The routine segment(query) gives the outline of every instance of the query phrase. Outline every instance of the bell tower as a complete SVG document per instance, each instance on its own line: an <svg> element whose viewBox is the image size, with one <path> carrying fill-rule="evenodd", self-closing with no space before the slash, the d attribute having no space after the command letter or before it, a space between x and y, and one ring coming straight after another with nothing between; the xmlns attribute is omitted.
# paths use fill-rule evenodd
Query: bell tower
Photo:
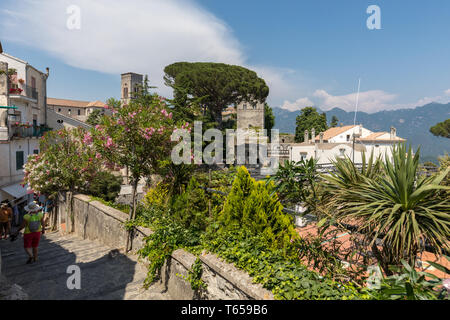
<svg viewBox="0 0 450 320"><path fill-rule="evenodd" d="M135 73L125 73L121 75L121 100L123 104L127 104L129 103L131 99L135 98L136 93L139 91L139 87L143 84L143 75Z"/></svg>
<svg viewBox="0 0 450 320"><path fill-rule="evenodd" d="M249 101L244 101L237 105L236 109L237 117L237 129L247 130L251 129L260 130L264 129L264 110L265 102L254 101L248 102Z"/></svg>

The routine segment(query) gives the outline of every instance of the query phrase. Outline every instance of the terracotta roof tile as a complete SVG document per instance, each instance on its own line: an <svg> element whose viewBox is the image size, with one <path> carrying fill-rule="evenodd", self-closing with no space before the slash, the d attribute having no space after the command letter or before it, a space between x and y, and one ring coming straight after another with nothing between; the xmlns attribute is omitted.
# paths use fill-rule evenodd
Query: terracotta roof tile
<svg viewBox="0 0 450 320"><path fill-rule="evenodd" d="M92 101L94 102L90 102L87 106L88 107L99 107L103 108L105 105L105 103L100 101Z"/></svg>
<svg viewBox="0 0 450 320"><path fill-rule="evenodd" d="M82 101L63 99L47 98L47 104L50 105L62 106L73 107L88 107L86 106L90 103L87 101Z"/></svg>
<svg viewBox="0 0 450 320"><path fill-rule="evenodd" d="M348 126L337 127L331 128L329 129L324 132L324 138L323 136L324 141L328 140L346 131L355 127L357 126L351 125L350 125ZM320 140L320 135L317 135L315 138L316 142Z"/></svg>
<svg viewBox="0 0 450 320"><path fill-rule="evenodd" d="M75 100L63 99L47 98L47 103L48 105L52 105L66 107L89 108L87 107L104 107L105 103L98 101L88 102L90 101L81 101Z"/></svg>

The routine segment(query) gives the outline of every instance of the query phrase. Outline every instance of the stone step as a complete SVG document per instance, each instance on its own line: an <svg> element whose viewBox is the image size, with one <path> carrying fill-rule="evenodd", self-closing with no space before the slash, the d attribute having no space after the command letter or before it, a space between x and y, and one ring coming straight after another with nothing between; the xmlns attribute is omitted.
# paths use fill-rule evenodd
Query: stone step
<svg viewBox="0 0 450 320"><path fill-rule="evenodd" d="M53 243L48 243L42 242L39 247L39 258L44 258L44 260L46 256L56 257L60 254L66 254L69 252L74 252L81 249L90 249L94 247L102 247L99 245L86 240L82 240L78 242L65 244L64 247L57 245ZM9 262L11 265L15 265L13 261L16 261L18 257L27 257L27 255L22 247L12 250L4 251L4 260Z"/></svg>
<svg viewBox="0 0 450 320"><path fill-rule="evenodd" d="M39 249L39 262L28 265L24 264L28 256L23 249L23 240L19 239L14 242L5 241L0 243L3 260L3 267L2 271L8 280L21 286L31 299L40 300L105 300L109 299L116 300L130 299L139 300L155 300L170 299L170 297L161 285L154 284L147 290L143 288L144 281L147 275L147 268L138 262L138 256L128 256L119 252L111 253L113 249L91 240L85 240L72 235L60 235L56 233L48 233L42 237ZM76 265L80 268L81 276L81 290L68 290L67 282L71 275L66 272L69 265Z"/></svg>
<svg viewBox="0 0 450 320"><path fill-rule="evenodd" d="M25 252L24 252L5 267L5 273L9 275L18 275L22 274L21 269L28 270L28 267L46 268L61 264L72 262L74 263L97 257L101 254L103 255L108 253L110 249L95 245L87 245L83 248L75 251L55 250L46 252L45 249L39 254L37 263L30 265L26 265L25 263L28 257ZM5 262L12 259L5 260Z"/></svg>

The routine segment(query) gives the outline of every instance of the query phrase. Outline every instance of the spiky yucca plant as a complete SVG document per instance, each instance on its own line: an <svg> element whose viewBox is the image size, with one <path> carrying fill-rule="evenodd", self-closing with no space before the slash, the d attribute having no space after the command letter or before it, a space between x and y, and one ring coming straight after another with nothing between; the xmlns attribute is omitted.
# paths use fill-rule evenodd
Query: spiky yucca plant
<svg viewBox="0 0 450 320"><path fill-rule="evenodd" d="M418 178L419 151L414 155L411 149L407 150L404 144L393 147L392 160L385 156L385 161L381 165L381 171L374 169L372 156L367 167L360 173L349 160L336 160L337 173L324 177L327 182L325 189L332 195L327 203L331 210L333 217L336 221L356 223L358 229L368 240L376 258L387 275L392 275L389 266L393 265L398 266L403 259L414 265L417 254L424 249L424 245L428 244L437 252L449 249L450 227L450 200L440 191L450 189L440 184L450 170L446 170L437 176ZM382 238L381 249L377 248L376 238Z"/></svg>

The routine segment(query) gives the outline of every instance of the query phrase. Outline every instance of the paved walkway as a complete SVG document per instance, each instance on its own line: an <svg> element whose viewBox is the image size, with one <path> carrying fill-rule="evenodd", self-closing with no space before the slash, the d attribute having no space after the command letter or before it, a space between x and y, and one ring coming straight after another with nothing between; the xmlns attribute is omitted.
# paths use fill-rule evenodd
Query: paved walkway
<svg viewBox="0 0 450 320"><path fill-rule="evenodd" d="M89 240L84 240L72 235L61 236L57 233L48 233L41 238L39 261L30 265L26 265L27 256L23 249L23 240L21 235L15 242L0 240L0 248L2 256L2 274L10 282L20 285L28 295L30 299L61 300L153 300L171 299L159 283L152 286L147 290L143 289L143 282L146 276L147 269L138 263L136 257L124 255L113 249ZM67 285L67 279L72 275L67 273L67 268L71 265L77 265L81 271L81 290L68 290Z"/></svg>

